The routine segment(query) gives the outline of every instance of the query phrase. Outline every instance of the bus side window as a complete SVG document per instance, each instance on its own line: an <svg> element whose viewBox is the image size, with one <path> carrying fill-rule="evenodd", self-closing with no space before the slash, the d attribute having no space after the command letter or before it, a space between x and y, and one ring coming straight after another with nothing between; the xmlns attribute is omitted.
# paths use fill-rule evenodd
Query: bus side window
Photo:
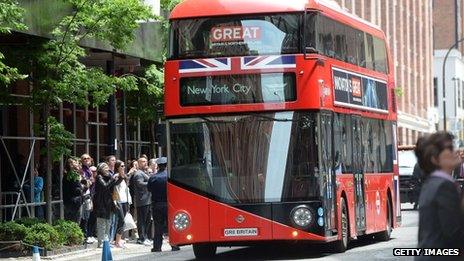
<svg viewBox="0 0 464 261"><path fill-rule="evenodd" d="M349 115L345 115L344 118L344 124L342 132L342 160L344 163L343 173L352 173L352 133L351 118Z"/></svg>
<svg viewBox="0 0 464 261"><path fill-rule="evenodd" d="M342 142L344 119L344 115L336 113L334 116L334 125L333 129L334 135L334 152L335 150L334 159L334 164L335 174L337 175L342 174L344 166L343 157L343 146Z"/></svg>
<svg viewBox="0 0 464 261"><path fill-rule="evenodd" d="M385 121L385 136L386 134L385 141L385 146L384 150L386 155L385 160L382 164L382 168L383 172L392 172L393 170L393 155L394 151L393 130L393 126L392 122L389 121Z"/></svg>
<svg viewBox="0 0 464 261"><path fill-rule="evenodd" d="M334 26L334 32L333 30L335 49L335 58L341 61L346 61L346 48L347 50L346 42L345 25L338 22L333 22Z"/></svg>
<svg viewBox="0 0 464 261"><path fill-rule="evenodd" d="M328 18L321 16L319 20L318 31L318 51L323 54L329 57L334 58L335 58L335 41L334 37L335 23L334 21Z"/></svg>
<svg viewBox="0 0 464 261"><path fill-rule="evenodd" d="M319 22L317 21L321 19L317 14L313 13L309 13L306 18L304 31L305 29L305 41L304 46L307 47L311 47L317 50L317 39L316 28Z"/></svg>
<svg viewBox="0 0 464 261"><path fill-rule="evenodd" d="M374 162L371 159L371 138L372 140L371 133L371 123L368 118L363 118L361 121L362 136L363 158L363 167L364 173L371 173L373 169Z"/></svg>
<svg viewBox="0 0 464 261"><path fill-rule="evenodd" d="M372 155L371 153L372 159L374 163L372 172L377 173L379 173L381 169L380 156L380 135L382 134L380 131L380 121L375 119L370 119L372 128L371 137L371 143L372 149L371 147Z"/></svg>
<svg viewBox="0 0 464 261"><path fill-rule="evenodd" d="M369 34L365 33L365 50L366 64L366 68L369 69L374 70L374 49L373 36Z"/></svg>
<svg viewBox="0 0 464 261"><path fill-rule="evenodd" d="M375 36L373 40L374 56L374 64L375 70L383 73L387 73L387 64L386 49L385 42L381 39L376 37Z"/></svg>
<svg viewBox="0 0 464 261"><path fill-rule="evenodd" d="M357 31L351 27L347 26L346 27L345 33L346 35L346 43L347 47L346 54L346 62L356 65L358 65L358 59L357 48L358 50L357 41Z"/></svg>
<svg viewBox="0 0 464 261"><path fill-rule="evenodd" d="M365 44L364 33L360 31L355 29L357 54L358 60L358 66L366 68L366 63Z"/></svg>

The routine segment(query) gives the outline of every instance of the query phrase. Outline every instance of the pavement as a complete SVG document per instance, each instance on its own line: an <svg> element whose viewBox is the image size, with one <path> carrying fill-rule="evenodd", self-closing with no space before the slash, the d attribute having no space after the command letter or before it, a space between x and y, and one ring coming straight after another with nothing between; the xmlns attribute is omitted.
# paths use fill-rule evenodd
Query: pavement
<svg viewBox="0 0 464 261"><path fill-rule="evenodd" d="M112 256L114 260L152 260L153 256L157 256L161 257L169 254L173 254L180 251L171 252L171 248L168 242L165 240L162 247L162 252L155 253L151 253L152 246L148 246L137 244L134 242L129 242L125 244L126 248L118 248L112 247L111 250ZM87 249L72 252L48 257L41 257L41 260L68 261L88 261L101 260L102 252L102 248L96 248L96 244L94 244ZM12 258L0 259L3 260L31 260L31 257L24 257L20 258ZM191 251L191 246L184 246L186 247L181 247L181 251ZM151 258L146 258L148 254Z"/></svg>
<svg viewBox="0 0 464 261"><path fill-rule="evenodd" d="M355 241L350 244L350 248L344 253L333 253L327 246L321 245L272 245L272 244L260 247L223 247L219 248L216 256L213 260L310 260L314 259L330 261L337 260L359 261L362 260L413 260L413 258L407 257L394 257L392 251L394 247L416 247L417 243L418 219L418 212L413 210L411 204L402 204L402 226L393 231L391 240L387 242L379 242L371 238L367 238ZM180 251L176 251L172 252L170 246L165 240L162 247L162 252L151 253L152 246L146 246L137 244L134 242L125 243L127 248L123 249L119 248L111 248L112 255L114 260L140 261L157 260L195 260L191 246L183 246ZM41 257L42 260L71 261L86 261L101 260L102 252L102 248L91 248L86 250L76 251L71 253L49 257ZM12 260L30 260L30 256L25 258L11 259Z"/></svg>

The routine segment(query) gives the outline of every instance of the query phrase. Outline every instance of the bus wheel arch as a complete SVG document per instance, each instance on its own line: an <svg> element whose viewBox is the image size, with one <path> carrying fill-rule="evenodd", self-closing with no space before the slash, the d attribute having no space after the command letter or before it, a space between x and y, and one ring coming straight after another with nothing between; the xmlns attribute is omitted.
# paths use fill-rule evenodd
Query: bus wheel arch
<svg viewBox="0 0 464 261"><path fill-rule="evenodd" d="M197 259L208 259L214 257L216 253L217 247L216 245L206 243L202 243L200 244L193 244L193 251L196 258Z"/></svg>
<svg viewBox="0 0 464 261"><path fill-rule="evenodd" d="M387 191L387 201L390 202L389 208L387 203L387 211L389 211L390 217L390 225L392 229L394 226L394 222L393 205L392 194L390 188L388 188Z"/></svg>
<svg viewBox="0 0 464 261"><path fill-rule="evenodd" d="M386 217L386 221L387 227L386 225L386 230L380 232L375 235L376 238L381 241L389 241L391 237L391 235L393 228L393 210L391 192L389 188L388 187L387 192Z"/></svg>

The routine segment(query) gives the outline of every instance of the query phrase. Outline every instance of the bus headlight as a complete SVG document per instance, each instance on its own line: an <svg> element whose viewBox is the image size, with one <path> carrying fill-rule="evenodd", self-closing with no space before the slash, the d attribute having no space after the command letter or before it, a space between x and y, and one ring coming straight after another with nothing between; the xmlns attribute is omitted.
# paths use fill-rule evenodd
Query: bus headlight
<svg viewBox="0 0 464 261"><path fill-rule="evenodd" d="M174 218L173 223L175 230L179 231L179 232L184 230L188 228L190 225L190 218L188 214L184 212L180 212L176 214Z"/></svg>
<svg viewBox="0 0 464 261"><path fill-rule="evenodd" d="M312 224L313 220L313 216L311 211L309 207L305 205L301 205L296 207L291 211L291 219L295 225L301 228L307 228Z"/></svg>

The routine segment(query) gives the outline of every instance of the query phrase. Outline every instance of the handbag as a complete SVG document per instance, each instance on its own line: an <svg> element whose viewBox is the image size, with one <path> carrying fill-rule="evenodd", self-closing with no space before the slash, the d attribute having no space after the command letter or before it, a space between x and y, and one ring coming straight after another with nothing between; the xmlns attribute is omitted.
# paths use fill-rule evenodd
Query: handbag
<svg viewBox="0 0 464 261"><path fill-rule="evenodd" d="M136 224L132 216L128 211L125 216L124 221L123 231L131 230L137 228Z"/></svg>
<svg viewBox="0 0 464 261"><path fill-rule="evenodd" d="M84 203L84 210L89 211L93 210L93 204L92 199L89 198L85 200Z"/></svg>
<svg viewBox="0 0 464 261"><path fill-rule="evenodd" d="M84 199L83 206L85 211L89 211L93 210L93 205L92 198L89 192L88 194L84 195Z"/></svg>

